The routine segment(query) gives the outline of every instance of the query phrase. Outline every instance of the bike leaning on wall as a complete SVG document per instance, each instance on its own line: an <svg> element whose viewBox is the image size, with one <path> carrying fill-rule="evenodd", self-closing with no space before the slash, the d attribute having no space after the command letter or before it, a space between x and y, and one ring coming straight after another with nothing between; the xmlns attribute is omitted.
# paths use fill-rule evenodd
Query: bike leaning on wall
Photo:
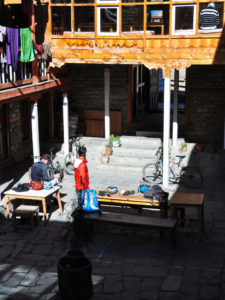
<svg viewBox="0 0 225 300"><path fill-rule="evenodd" d="M191 166L184 167L182 164L185 156L181 155L177 155L174 159L169 161L169 182L175 184L183 184L189 188L198 188L202 185L203 181L203 176L199 168ZM161 146L156 153L156 155L158 158L155 163L150 163L144 166L143 171L142 169L143 180L152 184L158 184L162 183L163 175L163 167L162 150Z"/></svg>
<svg viewBox="0 0 225 300"><path fill-rule="evenodd" d="M81 136L75 136L70 139L69 142L72 146L72 151L67 154L64 159L64 168L65 172L69 175L74 175L75 173L73 164L76 157L78 157L79 150L81 146L80 140L81 138Z"/></svg>
<svg viewBox="0 0 225 300"><path fill-rule="evenodd" d="M50 156L51 158L49 164L47 165L47 169L48 175L49 177L53 177L54 174L60 174L60 179L59 179L61 182L64 176L64 171L59 161L54 161L55 156L54 151L55 153L55 148L53 147L49 149ZM33 158L41 160L42 158L42 156L30 156Z"/></svg>

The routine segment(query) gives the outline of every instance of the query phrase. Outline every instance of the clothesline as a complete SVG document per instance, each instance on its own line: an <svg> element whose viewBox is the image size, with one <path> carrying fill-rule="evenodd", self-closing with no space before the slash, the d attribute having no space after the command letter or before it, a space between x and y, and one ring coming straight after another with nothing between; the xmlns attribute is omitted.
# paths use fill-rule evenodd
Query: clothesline
<svg viewBox="0 0 225 300"><path fill-rule="evenodd" d="M16 70L17 68L18 56L21 62L30 62L34 61L36 52L34 53L36 50L47 60L47 57L51 55L50 45L45 44L41 45L37 45L32 39L32 32L30 27L24 28L17 28L5 27L0 25L0 43L5 41L6 45L6 58L7 64L11 65ZM19 55L19 40L20 42L20 58Z"/></svg>

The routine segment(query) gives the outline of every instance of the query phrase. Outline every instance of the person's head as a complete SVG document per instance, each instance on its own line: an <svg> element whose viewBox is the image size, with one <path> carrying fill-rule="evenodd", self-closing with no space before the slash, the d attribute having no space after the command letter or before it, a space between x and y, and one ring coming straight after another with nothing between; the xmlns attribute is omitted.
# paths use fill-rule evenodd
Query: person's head
<svg viewBox="0 0 225 300"><path fill-rule="evenodd" d="M215 4L212 2L210 2L207 6L207 8L215 9Z"/></svg>
<svg viewBox="0 0 225 300"><path fill-rule="evenodd" d="M80 157L84 157L85 159L87 150L85 146L80 146L82 147L79 147L78 153Z"/></svg>
<svg viewBox="0 0 225 300"><path fill-rule="evenodd" d="M50 162L51 158L52 157L48 154L43 154L42 159L42 161L46 164L48 164Z"/></svg>

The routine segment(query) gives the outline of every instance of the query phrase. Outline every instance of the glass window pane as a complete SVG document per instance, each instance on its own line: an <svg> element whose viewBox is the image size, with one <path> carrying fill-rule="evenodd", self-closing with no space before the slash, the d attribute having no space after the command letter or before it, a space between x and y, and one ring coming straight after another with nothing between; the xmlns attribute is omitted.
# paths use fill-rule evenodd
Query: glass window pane
<svg viewBox="0 0 225 300"><path fill-rule="evenodd" d="M132 32L133 31L143 31L143 7L142 5L140 6L122 6L122 31L126 32L128 31Z"/></svg>
<svg viewBox="0 0 225 300"><path fill-rule="evenodd" d="M103 32L116 32L117 30L117 8L101 8L100 15L101 24L100 31Z"/></svg>
<svg viewBox="0 0 225 300"><path fill-rule="evenodd" d="M223 3L221 2L217 3L200 3L199 6L199 28L205 29L203 28L206 27L212 27L212 29L219 28L217 29L222 28L222 24L223 8ZM210 6L207 8L208 4Z"/></svg>
<svg viewBox="0 0 225 300"><path fill-rule="evenodd" d="M153 32L156 36L157 35L169 34L169 5L148 5L147 8L147 31Z"/></svg>
<svg viewBox="0 0 225 300"><path fill-rule="evenodd" d="M78 4L87 3L94 3L94 0L74 0L74 4Z"/></svg>
<svg viewBox="0 0 225 300"><path fill-rule="evenodd" d="M144 0L122 0L122 3L135 3L136 2L137 3L144 2Z"/></svg>
<svg viewBox="0 0 225 300"><path fill-rule="evenodd" d="M69 7L52 7L52 34L62 35L64 31L71 31L71 8Z"/></svg>
<svg viewBox="0 0 225 300"><path fill-rule="evenodd" d="M75 24L75 31L78 32L94 32L94 7L78 7L78 6L74 8Z"/></svg>
<svg viewBox="0 0 225 300"><path fill-rule="evenodd" d="M194 29L193 26L194 26L193 22L194 12L194 6L182 6L180 7L176 7L175 18L175 30L187 30Z"/></svg>
<svg viewBox="0 0 225 300"><path fill-rule="evenodd" d="M67 4L71 3L71 0L51 0L51 3L54 4Z"/></svg>

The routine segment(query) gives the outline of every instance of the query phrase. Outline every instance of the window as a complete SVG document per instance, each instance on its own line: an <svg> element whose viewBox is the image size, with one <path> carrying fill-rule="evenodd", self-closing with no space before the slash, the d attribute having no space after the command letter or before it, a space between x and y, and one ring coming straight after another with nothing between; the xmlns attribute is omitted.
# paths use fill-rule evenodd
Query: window
<svg viewBox="0 0 225 300"><path fill-rule="evenodd" d="M196 5L188 4L186 5L174 5L172 11L172 34L176 35L181 34L195 34L196 13Z"/></svg>
<svg viewBox="0 0 225 300"><path fill-rule="evenodd" d="M70 32L71 30L71 8L69 7L65 7L61 6L59 7L52 7L52 34L63 35L63 34L65 31Z"/></svg>
<svg viewBox="0 0 225 300"><path fill-rule="evenodd" d="M94 7L92 6L87 6L89 7L83 6L76 6L74 9L75 23L75 27L74 25L75 31L76 32L94 32L95 27L94 26Z"/></svg>
<svg viewBox="0 0 225 300"><path fill-rule="evenodd" d="M208 8L206 7L210 4L208 3L200 3L199 6L199 28L201 31L205 31L214 32L219 31L219 29L222 29L222 25L223 7L223 3L221 2L217 3L211 3L212 5L213 6Z"/></svg>
<svg viewBox="0 0 225 300"><path fill-rule="evenodd" d="M147 5L146 10L147 8L147 32L151 32L153 31L155 35L161 35L168 34L169 32L169 5L167 4L165 5Z"/></svg>
<svg viewBox="0 0 225 300"><path fill-rule="evenodd" d="M122 6L122 31L125 32L139 31L143 31L143 6Z"/></svg>
<svg viewBox="0 0 225 300"><path fill-rule="evenodd" d="M118 17L119 19L118 7L98 7L97 11L98 27L98 34L101 35L114 35L118 34L119 30L119 24Z"/></svg>
<svg viewBox="0 0 225 300"><path fill-rule="evenodd" d="M97 0L97 3L103 3L112 4L117 3L120 1L118 0Z"/></svg>

